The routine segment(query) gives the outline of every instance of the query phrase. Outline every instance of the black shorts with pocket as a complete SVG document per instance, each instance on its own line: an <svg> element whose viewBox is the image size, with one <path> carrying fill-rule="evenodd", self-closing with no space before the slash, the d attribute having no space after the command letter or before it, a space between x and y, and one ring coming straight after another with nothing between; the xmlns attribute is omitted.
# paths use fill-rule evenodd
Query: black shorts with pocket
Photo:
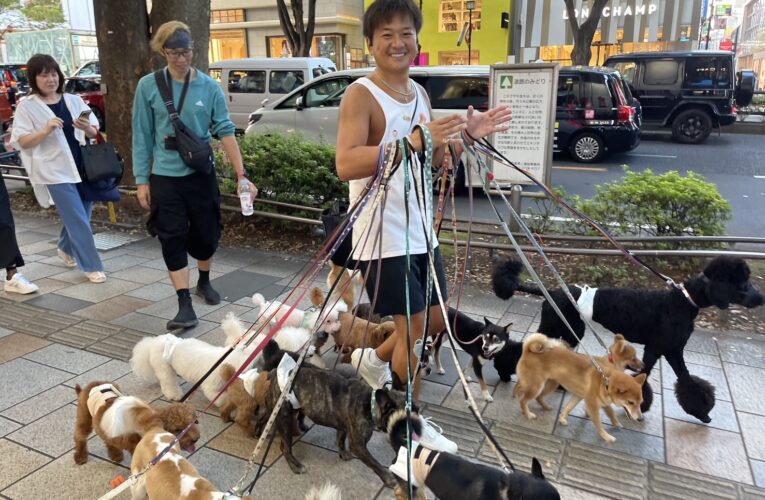
<svg viewBox="0 0 765 500"><path fill-rule="evenodd" d="M361 271L366 274L367 268L371 267L365 284L366 292L374 304L375 290L379 264L380 272L380 278L374 312L382 316L391 315L405 315L407 303L405 273L406 275L406 256L396 256L380 260L363 261L359 262ZM410 256L410 265L408 281L409 291L410 314L416 314L425 310L425 299L429 264L427 254L415 254ZM433 261L436 272L436 276L444 301L447 300L446 282L438 246L434 251ZM433 283L430 299L430 306L439 305L439 300Z"/></svg>
<svg viewBox="0 0 765 500"><path fill-rule="evenodd" d="M198 260L207 260L212 257L216 250L220 239L222 229L219 191L214 170L211 174L195 173L180 177L163 176L151 174L150 181L151 212L147 225L150 234L159 238L162 248L163 257L169 271L176 271L188 266L187 254Z"/></svg>

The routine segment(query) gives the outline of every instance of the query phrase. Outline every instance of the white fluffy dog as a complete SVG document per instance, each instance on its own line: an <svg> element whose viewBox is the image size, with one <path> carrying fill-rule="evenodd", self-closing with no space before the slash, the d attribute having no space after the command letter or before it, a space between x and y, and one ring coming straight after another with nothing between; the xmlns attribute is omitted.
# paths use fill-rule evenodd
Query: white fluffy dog
<svg viewBox="0 0 765 500"><path fill-rule="evenodd" d="M227 347L213 346L195 338L179 338L170 333L154 337L146 337L135 345L130 362L133 372L140 378L148 382L159 382L163 395L170 400L177 401L182 397L182 391L177 381L176 374L188 382L193 383L200 379L226 351ZM202 392L210 401L216 396L226 381L221 375L221 364L201 385ZM225 362L240 368L254 348L237 348L226 358ZM221 406L225 401L225 393L216 402L216 406Z"/></svg>
<svg viewBox="0 0 765 500"><path fill-rule="evenodd" d="M281 349L292 352L298 352L308 343L313 339L309 329L290 326L282 326L273 338ZM238 338L245 334L246 330L235 314L230 312L227 315L222 324L222 329L226 335L225 346L230 346L234 344ZM308 362L320 368L327 368L321 357L315 356L316 350L315 345L310 345L306 357ZM247 349L253 349L260 344L262 340L268 334L268 328L260 332L256 338ZM254 335L256 330L253 330L244 338L240 344L248 340Z"/></svg>
<svg viewBox="0 0 765 500"><path fill-rule="evenodd" d="M324 332L330 335L340 330L339 312L347 312L348 308L344 302L338 302L325 310L321 318L319 316L324 297L324 293L319 288L313 288L310 293L310 298L316 309L305 311L296 308L289 312L290 306L276 300L266 301L263 295L258 293L254 294L252 299L255 306L259 308L259 315L262 322L271 317L271 322L280 321L286 316L283 326L302 328Z"/></svg>

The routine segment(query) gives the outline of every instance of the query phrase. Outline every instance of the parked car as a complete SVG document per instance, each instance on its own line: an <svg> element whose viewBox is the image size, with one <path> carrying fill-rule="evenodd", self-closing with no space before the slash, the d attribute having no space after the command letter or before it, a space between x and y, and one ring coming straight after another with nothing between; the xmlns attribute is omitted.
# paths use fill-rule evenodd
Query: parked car
<svg viewBox="0 0 765 500"><path fill-rule="evenodd" d="M335 65L329 58L313 57L295 57L293 58L255 58L224 60L209 64L209 73L220 85L226 98L231 118L238 130L245 130L250 112L270 101L277 99L291 92L305 83L325 74L336 71Z"/></svg>
<svg viewBox="0 0 765 500"><path fill-rule="evenodd" d="M69 77L65 84L65 92L79 95L85 103L89 105L98 121L102 132L106 130L105 113L105 102L103 93L102 93L99 79L89 78L83 78Z"/></svg>
<svg viewBox="0 0 765 500"><path fill-rule="evenodd" d="M688 52L658 52L621 54L613 56L606 60L605 65L619 71L627 82L633 94L641 103L644 124L651 128L671 128L673 137L677 142L695 144L704 142L713 129L733 124L736 120L735 106L743 107L748 105L756 88L756 75L748 70L740 71L734 75L734 56L732 52L718 51L692 51Z"/></svg>
<svg viewBox="0 0 765 500"><path fill-rule="evenodd" d="M639 116L633 106L629 89L616 71L609 68L562 68L559 79L556 118L556 151L570 151L576 160L587 162L599 161L607 151L622 151L631 149L639 145ZM332 145L336 142L339 103L348 85L356 79L369 74L373 68L340 71L323 76L297 89L283 98L261 108L251 114L246 133L274 130L283 132L296 131L313 141L324 141ZM482 111L489 106L489 66L423 66L410 68L410 77L425 88L429 96L435 118L458 111L465 111L470 104Z"/></svg>
<svg viewBox="0 0 765 500"><path fill-rule="evenodd" d="M101 74L100 61L96 60L89 60L82 64L72 75L72 77L95 78L100 78Z"/></svg>
<svg viewBox="0 0 765 500"><path fill-rule="evenodd" d="M6 94L0 93L0 126L3 132L7 131L12 122L14 110L10 103Z"/></svg>
<svg viewBox="0 0 765 500"><path fill-rule="evenodd" d="M27 77L27 71L26 64L21 64L5 63L0 65L0 92L5 94L10 104L14 108L17 101L29 93L29 83Z"/></svg>

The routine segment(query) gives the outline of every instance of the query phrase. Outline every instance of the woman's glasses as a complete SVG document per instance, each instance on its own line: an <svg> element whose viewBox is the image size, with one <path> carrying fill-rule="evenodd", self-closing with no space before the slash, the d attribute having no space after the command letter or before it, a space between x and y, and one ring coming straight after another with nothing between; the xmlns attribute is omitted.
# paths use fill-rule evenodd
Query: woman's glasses
<svg viewBox="0 0 765 500"><path fill-rule="evenodd" d="M192 55L193 49L170 50L166 49L165 52L166 55L171 58L176 59L183 57L184 58L188 58Z"/></svg>

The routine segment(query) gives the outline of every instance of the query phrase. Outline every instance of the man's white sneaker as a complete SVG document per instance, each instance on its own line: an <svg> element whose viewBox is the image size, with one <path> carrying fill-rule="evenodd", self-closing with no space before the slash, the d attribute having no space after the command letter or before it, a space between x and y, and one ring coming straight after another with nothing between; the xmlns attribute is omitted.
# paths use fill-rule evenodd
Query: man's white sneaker
<svg viewBox="0 0 765 500"><path fill-rule="evenodd" d="M373 348L368 348L364 349L356 349L351 353L352 367L358 368L358 372L362 379L374 389L381 389L392 380L389 364L387 362L382 366L378 366L372 361L371 357L376 355Z"/></svg>
<svg viewBox="0 0 765 500"><path fill-rule="evenodd" d="M458 452L458 445L454 442L443 436L443 431L437 424L433 423L429 417L421 417L422 427L422 433L418 443L427 448L441 452L445 452L455 454Z"/></svg>
<svg viewBox="0 0 765 500"><path fill-rule="evenodd" d="M90 282L95 283L104 283L106 280L106 276L104 272L100 271L94 271L92 272L85 272L86 277L88 278Z"/></svg>
<svg viewBox="0 0 765 500"><path fill-rule="evenodd" d="M10 279L5 279L4 284L4 292L24 294L30 294L38 291L39 287L36 285L28 281L28 279L21 274L17 272Z"/></svg>
<svg viewBox="0 0 765 500"><path fill-rule="evenodd" d="M65 252L58 247L57 252L58 256L63 262L66 267L72 268L77 266L75 259L70 255Z"/></svg>

